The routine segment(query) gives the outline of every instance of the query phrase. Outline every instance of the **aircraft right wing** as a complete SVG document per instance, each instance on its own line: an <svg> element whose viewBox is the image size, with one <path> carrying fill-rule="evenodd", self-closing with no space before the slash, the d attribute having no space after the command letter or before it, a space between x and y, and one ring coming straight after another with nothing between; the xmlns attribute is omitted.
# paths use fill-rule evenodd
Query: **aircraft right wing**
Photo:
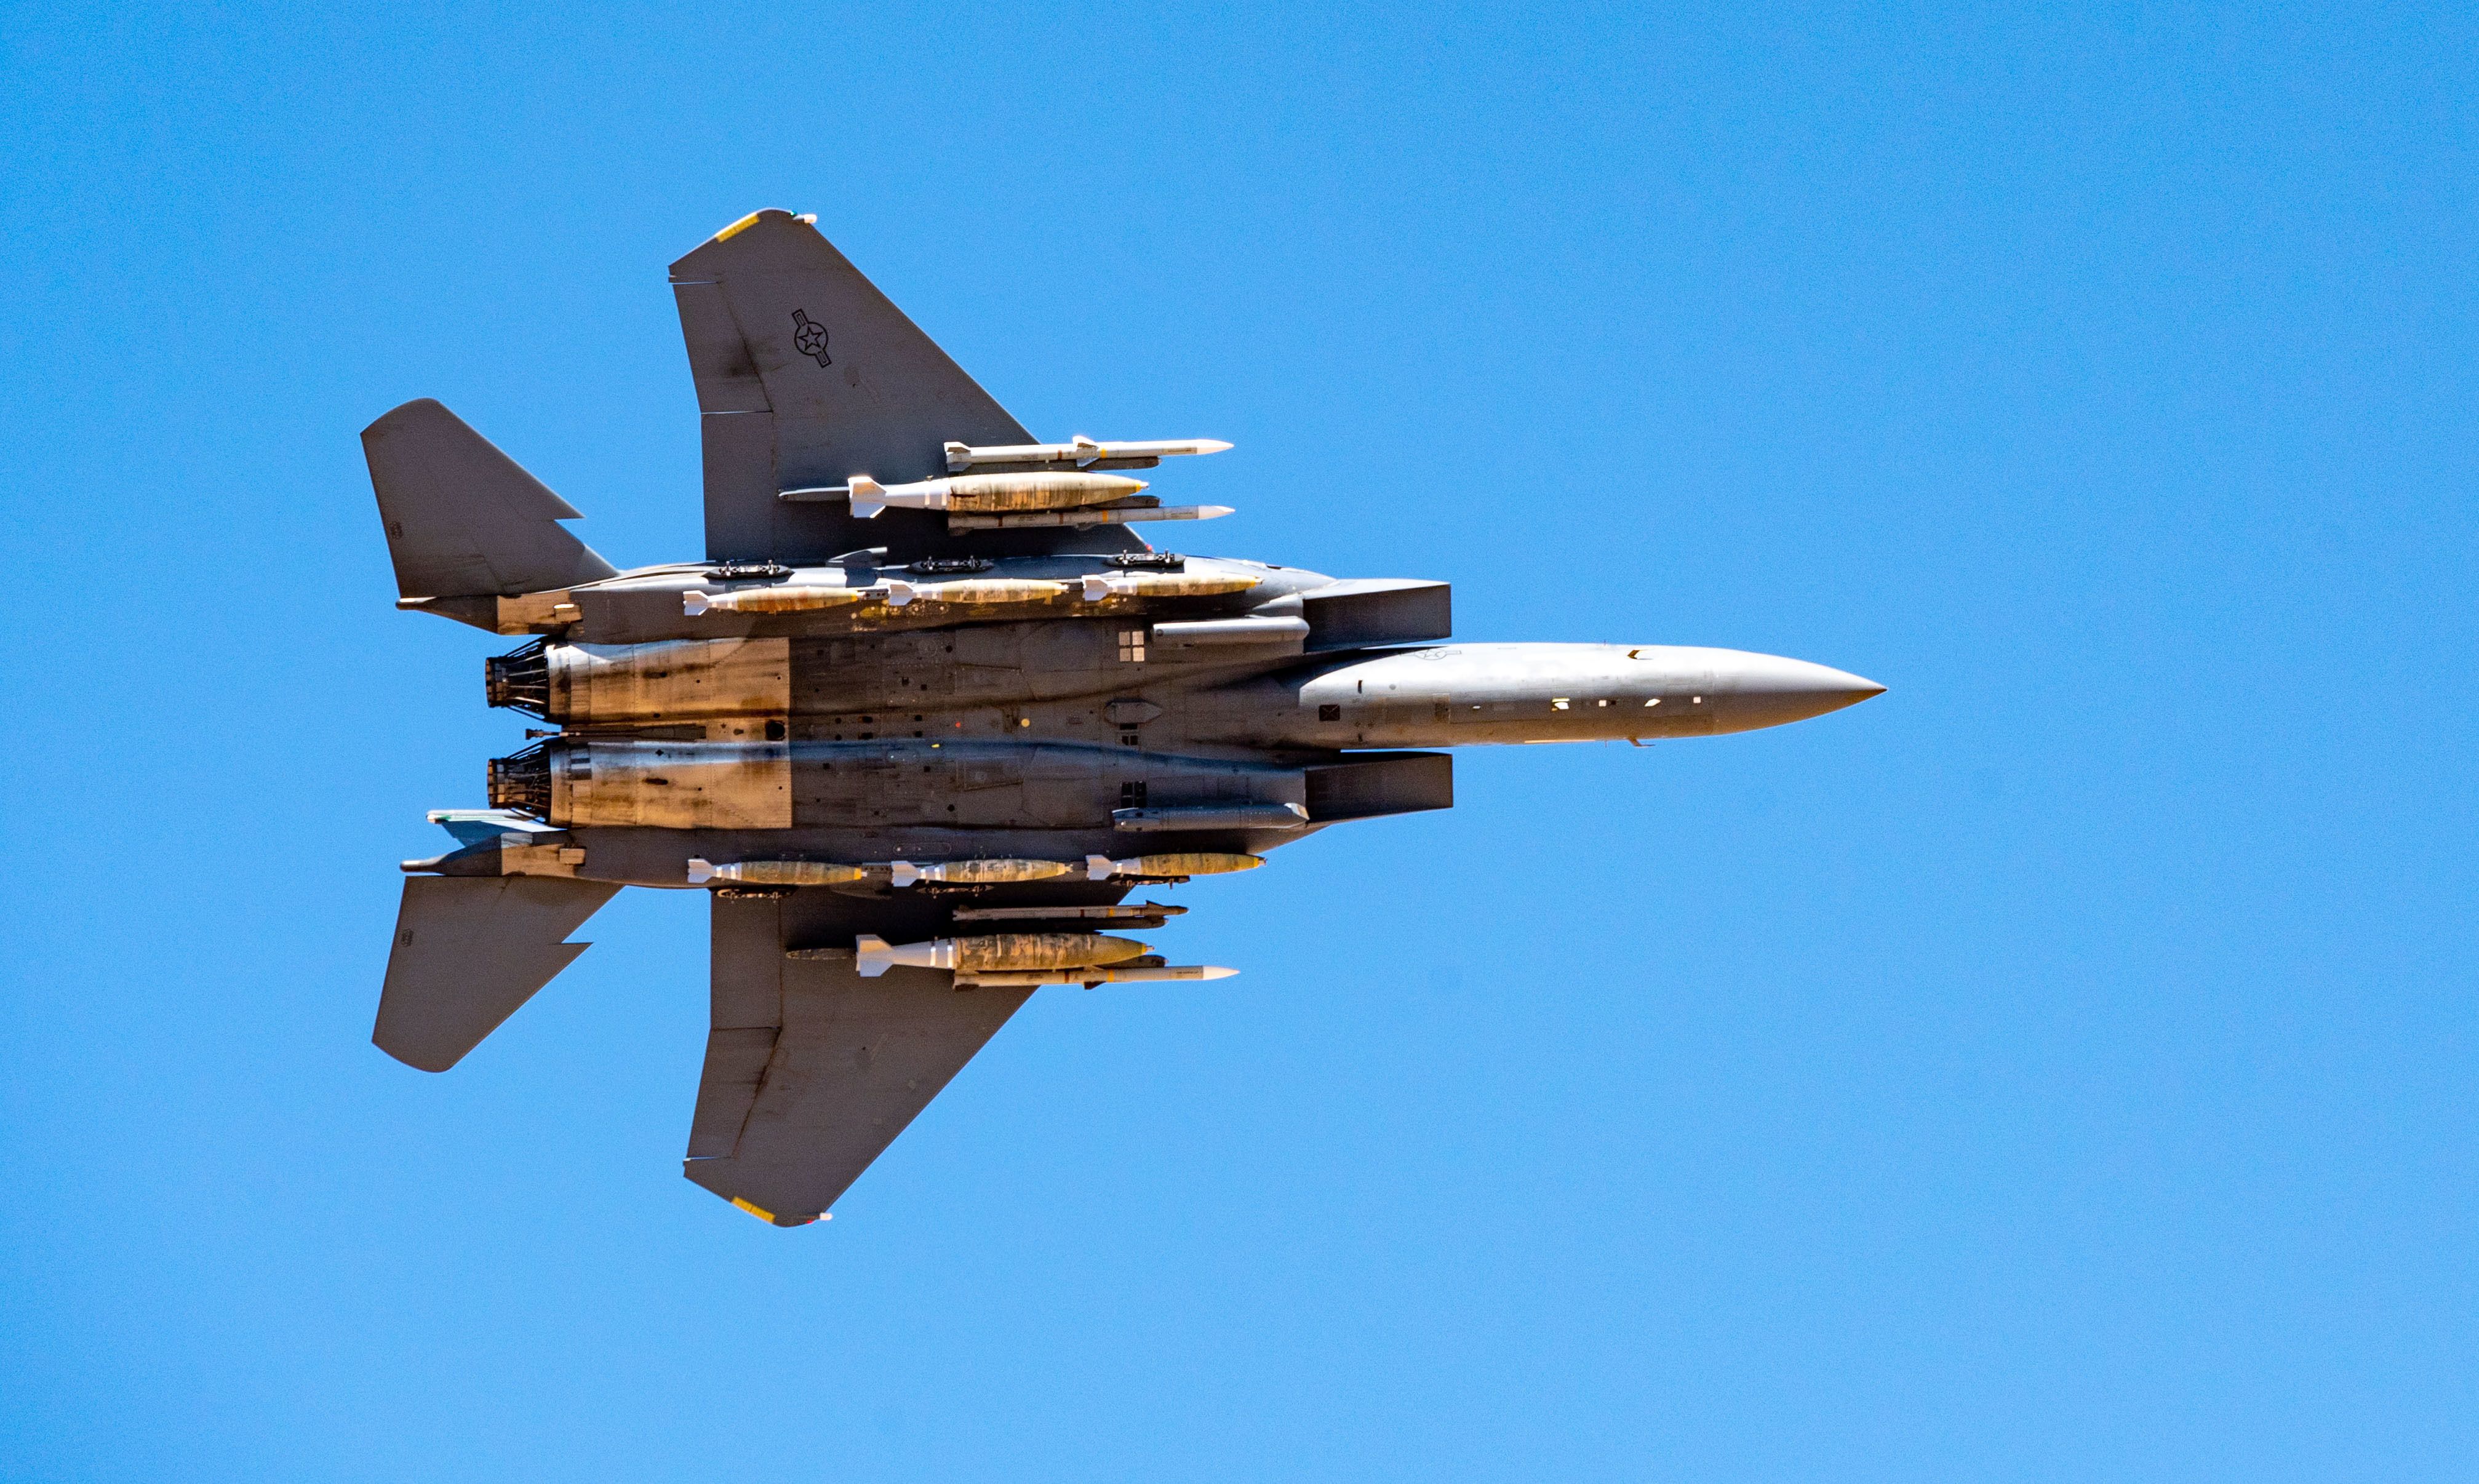
<svg viewBox="0 0 2479 1484"><path fill-rule="evenodd" d="M898 561L964 548L935 513L896 509L863 522L838 502L780 500L784 490L841 485L857 473L890 484L945 475L944 442L1013 446L1034 442L1033 436L819 233L811 218L767 209L734 223L671 266L671 276L702 414L708 557L814 563L864 547L888 546ZM971 550L989 554L1034 554L1056 550L1115 551L1139 546L1120 525L1085 531L1053 527L975 535Z"/></svg>
<svg viewBox="0 0 2479 1484"><path fill-rule="evenodd" d="M945 972L897 968L876 978L860 978L848 952L830 958L790 958L786 950L830 944L848 950L856 931L906 932L884 919L891 908L818 887L773 899L715 897L712 903L712 1023L684 1170L688 1179L779 1227L813 1222L844 1192L1029 997L1031 988L986 987L958 991Z"/></svg>

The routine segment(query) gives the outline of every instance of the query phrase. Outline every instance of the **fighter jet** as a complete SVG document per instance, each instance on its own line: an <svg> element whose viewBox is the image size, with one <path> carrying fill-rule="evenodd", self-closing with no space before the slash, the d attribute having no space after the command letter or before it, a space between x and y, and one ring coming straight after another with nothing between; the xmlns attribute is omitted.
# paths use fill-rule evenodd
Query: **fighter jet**
<svg viewBox="0 0 2479 1484"><path fill-rule="evenodd" d="M1451 806L1454 746L1713 736L1808 719L1880 693L1877 683L1823 665L1720 648L1453 641L1445 581L1335 577L1291 567L1155 550L1135 527L1228 512L1162 503L1132 472L1228 448L1213 439L1038 442L830 243L807 217L769 209L736 221L671 266L671 279L702 417L705 558L620 571L561 525L580 513L435 400L396 407L362 435L403 608L527 641L484 664L487 702L538 718L542 741L487 764L487 807L433 811L456 848L410 862L372 1039L417 1069L448 1070L586 948L567 938L625 885L704 891L711 900L711 1026L685 1154L687 1179L779 1227L815 1222L1038 987L1210 981L1232 969L1174 962L1126 933L1160 929L1184 910L1153 897L1188 879L1258 868L1272 851L1342 823Z"/></svg>

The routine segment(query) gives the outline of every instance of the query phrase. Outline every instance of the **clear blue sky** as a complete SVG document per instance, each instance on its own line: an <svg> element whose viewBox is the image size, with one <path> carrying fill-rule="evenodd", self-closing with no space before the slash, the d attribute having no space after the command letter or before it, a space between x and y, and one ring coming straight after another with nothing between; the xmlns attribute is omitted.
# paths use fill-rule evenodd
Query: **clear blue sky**
<svg viewBox="0 0 2479 1484"><path fill-rule="evenodd" d="M0 1473L13 1479L981 1479L2406 1480L2479 1475L2479 1039L2471 922L2479 24L2468 8L1500 7L747 7L255 12L11 3L0 25L0 380L10 837L0 1061ZM1247 877L1192 886L1163 946L1244 972L1216 985L1041 995L820 1227L774 1232L678 1177L706 1014L703 899L632 891L591 925L595 948L460 1069L422 1077L367 1044L403 857L440 847L422 811L471 803L522 720L480 704L482 634L397 612L355 433L406 397L441 397L588 514L582 534L624 566L698 550L697 430L663 266L754 207L818 212L822 227L1038 434L1227 437L1238 451L1165 473L1164 494L1241 507L1179 544L1347 575L1450 578L1462 637L1711 643L1814 658L1893 687L1858 710L1735 740L1463 754L1453 812L1334 830Z"/></svg>

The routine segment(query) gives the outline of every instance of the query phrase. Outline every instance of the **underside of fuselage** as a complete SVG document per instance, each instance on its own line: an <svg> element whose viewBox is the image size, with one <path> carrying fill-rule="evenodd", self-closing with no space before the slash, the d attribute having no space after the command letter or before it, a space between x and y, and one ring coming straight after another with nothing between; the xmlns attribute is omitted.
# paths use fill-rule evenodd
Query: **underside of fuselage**
<svg viewBox="0 0 2479 1484"><path fill-rule="evenodd" d="M485 806L433 812L456 848L405 865L408 879L373 1039L397 1059L433 1072L450 1067L584 949L566 937L625 884L711 893L713 1025L688 1150L688 1178L779 1226L816 1219L1036 986L1212 980L1231 970L1177 963L1108 930L1159 929L1183 909L1152 898L1194 878L1237 874L1331 825L1452 806L1455 746L1706 737L1812 717L1878 693L1875 683L1814 664L1720 648L1455 642L1445 582L1336 578L1301 569L1153 550L1135 529L1228 514L1220 505L1165 506L1134 473L1230 447L1205 439L1039 444L801 217L762 211L673 264L673 287L700 403L707 558L621 572L565 528L579 513L436 401L407 402L363 437L403 607L527 642L485 662L485 700L540 721L528 747L487 763Z"/></svg>

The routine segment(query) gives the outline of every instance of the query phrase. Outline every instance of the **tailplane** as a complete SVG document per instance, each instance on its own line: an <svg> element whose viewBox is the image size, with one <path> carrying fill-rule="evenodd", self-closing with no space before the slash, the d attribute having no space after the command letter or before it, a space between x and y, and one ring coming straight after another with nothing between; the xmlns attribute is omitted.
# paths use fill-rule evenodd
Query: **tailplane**
<svg viewBox="0 0 2479 1484"><path fill-rule="evenodd" d="M422 1071L447 1071L590 945L564 940L621 888L617 884L557 878L414 876L407 879L372 1039L382 1051Z"/></svg>
<svg viewBox="0 0 2479 1484"><path fill-rule="evenodd" d="M391 410L363 431L362 438L402 599L491 598L554 590L615 576L616 569L558 524L581 514L435 399L420 399Z"/></svg>

